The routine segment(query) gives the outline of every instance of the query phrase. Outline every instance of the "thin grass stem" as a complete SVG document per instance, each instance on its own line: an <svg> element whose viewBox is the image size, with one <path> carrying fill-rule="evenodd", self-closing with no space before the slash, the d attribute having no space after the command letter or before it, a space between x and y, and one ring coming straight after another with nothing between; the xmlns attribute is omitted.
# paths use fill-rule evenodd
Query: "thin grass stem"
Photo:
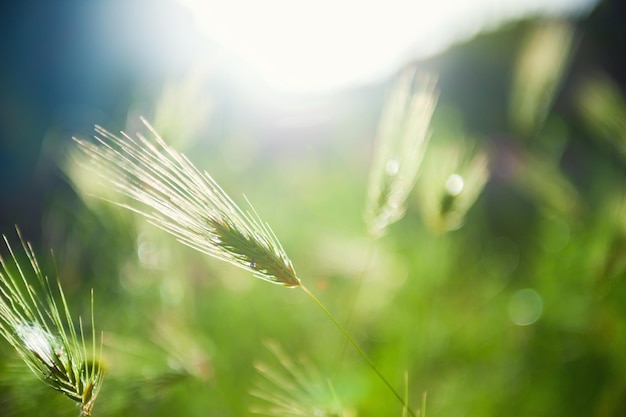
<svg viewBox="0 0 626 417"><path fill-rule="evenodd" d="M408 402L408 372L405 371L404 376L404 395L406 399L407 404ZM402 416L405 417L407 416L407 413L408 407L405 406L403 409Z"/></svg>
<svg viewBox="0 0 626 417"><path fill-rule="evenodd" d="M370 268L375 250L374 240L369 239L370 242L366 251L367 254L360 270L357 276L356 282L353 286L352 290L348 292L348 299L345 304L348 306L348 314L345 326L348 332L351 330L354 314L359 292L361 289L365 275ZM341 360L345 355L348 343L346 339L338 357Z"/></svg>
<svg viewBox="0 0 626 417"><path fill-rule="evenodd" d="M369 357L344 328L334 317L319 299L302 284L298 285L319 307L356 350L375 373L394 395L402 405L409 413L413 417L417 417L405 400L389 382L383 375Z"/></svg>

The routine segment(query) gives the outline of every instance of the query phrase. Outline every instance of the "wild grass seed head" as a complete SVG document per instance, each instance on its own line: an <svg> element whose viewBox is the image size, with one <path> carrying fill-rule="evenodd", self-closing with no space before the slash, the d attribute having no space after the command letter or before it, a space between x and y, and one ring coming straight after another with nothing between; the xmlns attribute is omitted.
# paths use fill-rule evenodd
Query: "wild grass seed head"
<svg viewBox="0 0 626 417"><path fill-rule="evenodd" d="M287 353L276 342L269 341L264 344L275 357L279 365L272 365L259 361L255 366L258 376L251 391L252 395L259 399L262 403L252 408L251 412L278 417L356 417L355 411L342 405L339 400L331 383L322 376L317 368L304 357L300 357L297 361L291 360L291 355Z"/></svg>
<svg viewBox="0 0 626 417"><path fill-rule="evenodd" d="M181 242L197 250L251 272L258 278L273 283L289 287L298 287L300 283L291 262L277 238L267 223L263 222L253 208L244 212L207 172L201 172L183 155L170 148L145 119L141 119L151 133L152 140L139 133L134 138L122 132L119 137L100 127L96 127L96 143L77 139L78 148L86 157L81 162L102 178L119 193L128 197L133 201L127 204L122 198L115 203L141 214L158 227L173 235Z"/></svg>
<svg viewBox="0 0 626 417"><path fill-rule="evenodd" d="M555 20L541 23L534 27L523 42L514 71L510 105L510 117L514 128L521 134L529 138L538 133L545 121L569 66L576 44L575 30L570 24L564 21Z"/></svg>
<svg viewBox="0 0 626 417"><path fill-rule="evenodd" d="M30 369L48 386L62 393L79 404L81 416L90 416L102 382L104 371L99 359L100 354L96 347L96 340L93 316L93 293L91 321L92 330L90 350L86 341L81 319L77 327L72 318L63 291L58 280L56 291L47 276L43 274L36 259L31 245L24 242L18 230L18 234L29 265L22 265L21 259L11 247L7 238L3 236L5 244L10 254L9 263L0 256L0 333L15 349Z"/></svg>
<svg viewBox="0 0 626 417"><path fill-rule="evenodd" d="M428 143L430 121L438 99L438 93L436 89L436 78L430 74L416 73L414 68L403 72L385 103L378 129L378 141L374 153L365 210L365 220L370 234L375 237L383 235L389 225L399 220L404 215L406 199L414 186L421 162Z"/></svg>
<svg viewBox="0 0 626 417"><path fill-rule="evenodd" d="M599 74L582 81L577 93L576 100L577 110L593 139L604 142L624 161L626 161L626 97L622 94L618 85L607 74Z"/></svg>
<svg viewBox="0 0 626 417"><path fill-rule="evenodd" d="M416 186L416 203L420 208L422 217L426 225L435 233L444 233L458 229L464 224L465 217L480 195L490 176L488 155L486 151L479 148L475 142L467 137L452 143L443 145L432 143L429 149L427 160L423 167L423 172Z"/></svg>

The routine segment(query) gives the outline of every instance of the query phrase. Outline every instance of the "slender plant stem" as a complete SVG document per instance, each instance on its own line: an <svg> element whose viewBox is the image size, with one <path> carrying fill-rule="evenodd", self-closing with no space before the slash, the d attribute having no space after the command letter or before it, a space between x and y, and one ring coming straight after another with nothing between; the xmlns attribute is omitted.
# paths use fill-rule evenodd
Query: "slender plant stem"
<svg viewBox="0 0 626 417"><path fill-rule="evenodd" d="M301 284L300 287L322 310L325 314L363 358L370 367L378 376L406 409L412 417L417 417L404 399L393 387L378 369L369 357L360 347L356 342L334 317L316 296L308 290L305 286Z"/></svg>
<svg viewBox="0 0 626 417"><path fill-rule="evenodd" d="M374 256L375 248L374 240L369 239L369 246L367 250L367 254L360 270L358 274L356 282L353 286L352 290L348 292L348 299L345 304L348 306L348 315L345 321L345 328L347 332L351 331L352 324L354 316L357 299L362 286L362 283L366 274L372 265L372 260ZM345 355L348 343L347 344L347 339L344 343L339 355L338 359L342 360Z"/></svg>
<svg viewBox="0 0 626 417"><path fill-rule="evenodd" d="M404 391L404 395L406 399L406 400L408 404L408 372L405 371L404 376L404 386L405 390ZM405 417L407 416L407 408L409 407L404 407L403 410L402 416Z"/></svg>

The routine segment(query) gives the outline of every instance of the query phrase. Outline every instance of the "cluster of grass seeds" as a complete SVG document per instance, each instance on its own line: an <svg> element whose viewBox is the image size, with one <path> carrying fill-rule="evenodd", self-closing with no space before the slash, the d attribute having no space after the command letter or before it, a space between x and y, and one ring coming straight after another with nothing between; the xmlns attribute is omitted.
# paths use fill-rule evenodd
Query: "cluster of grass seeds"
<svg viewBox="0 0 626 417"><path fill-rule="evenodd" d="M7 248L10 254L10 263L0 257L0 333L15 349L27 365L39 379L53 389L64 394L80 405L80 416L90 416L102 382L104 371L99 359L96 341L93 316L93 295L92 293L91 338L91 350L85 338L81 320L77 329L70 314L63 291L57 280L56 292L47 275L43 274L35 257L32 247L23 241L18 231L24 252L29 262L29 266L23 267L21 259L11 247L7 238L3 236Z"/></svg>

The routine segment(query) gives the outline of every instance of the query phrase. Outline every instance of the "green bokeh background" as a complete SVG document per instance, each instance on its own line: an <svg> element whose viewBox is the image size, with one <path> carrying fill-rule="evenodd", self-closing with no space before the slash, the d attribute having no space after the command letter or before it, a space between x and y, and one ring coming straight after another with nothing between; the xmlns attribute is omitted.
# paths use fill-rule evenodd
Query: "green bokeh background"
<svg viewBox="0 0 626 417"><path fill-rule="evenodd" d="M148 117L172 147L186 154L199 168L207 170L238 203L245 204L243 193L272 227L293 262L298 275L350 331L388 379L418 409L425 391L427 416L626 416L626 155L620 151L625 135L623 79L618 60L605 59L598 45L623 53L623 38L611 45L600 28L614 9L605 5L572 25L576 28L573 54L548 113L527 132L511 123L513 76L524 38L539 22L518 22L478 36L418 65L439 74L440 100L431 128L433 133L422 170L436 170L444 147L462 147L468 137L489 154L491 178L457 231L435 231L424 218L423 197L440 198L441 185L425 182L423 173L408 201L407 214L379 240L368 238L362 217L376 128L386 94L394 80L315 99L273 105L250 97L212 72L182 72L156 87L125 81L138 87L93 119L111 130L139 130L138 113ZM3 197L3 233L16 243L11 224L17 224L36 248L50 276L58 272L74 314L88 315L90 287L95 291L95 322L104 339L103 360L108 371L93 416L244 416L265 403L249 393L261 378L254 365L261 362L285 374L284 364L263 345L273 340L296 365L305 359L322 374L321 385L331 380L334 392L321 407L339 402L344 416L401 416L399 404L314 304L300 290L276 287L185 247L138 216L82 192L100 187L70 162L71 135L91 135L83 126L54 125L54 119L46 128L33 186L35 210L17 213L8 190ZM79 413L71 402L46 388L24 369L9 345L0 343L0 416L65 416ZM598 73L608 74L617 104L607 105L617 128L590 124L579 94L586 81L596 79ZM53 248L56 267L46 254Z"/></svg>

